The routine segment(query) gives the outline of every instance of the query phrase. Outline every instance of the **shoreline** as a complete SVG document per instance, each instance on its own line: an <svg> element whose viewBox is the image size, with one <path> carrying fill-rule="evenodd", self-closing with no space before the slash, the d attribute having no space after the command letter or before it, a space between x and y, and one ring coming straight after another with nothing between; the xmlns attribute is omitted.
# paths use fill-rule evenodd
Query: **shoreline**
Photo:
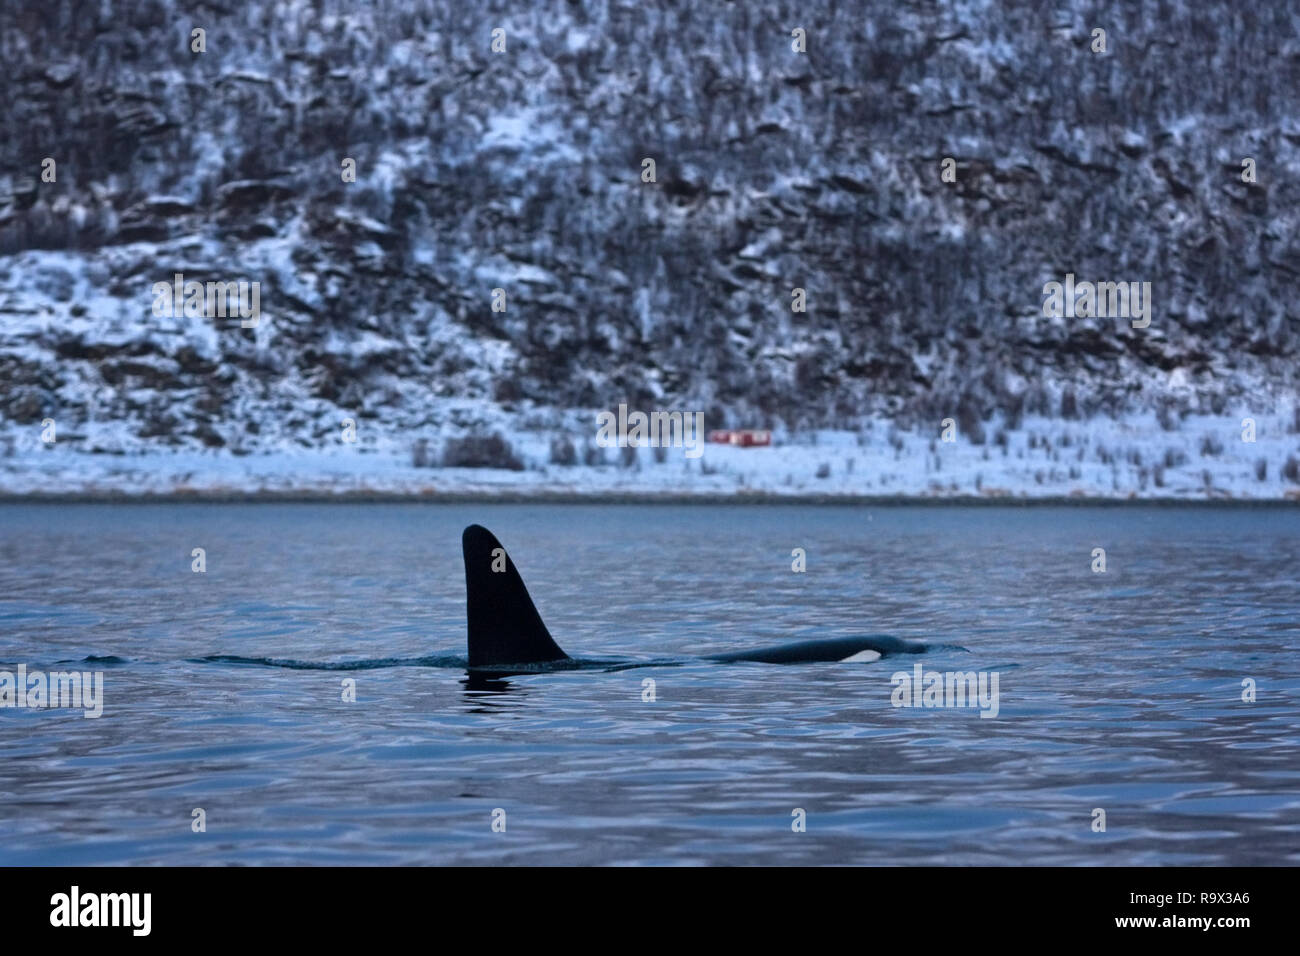
<svg viewBox="0 0 1300 956"><path fill-rule="evenodd" d="M1156 420L1074 423L1028 420L1001 443L942 443L919 432L814 432L803 442L746 448L710 443L698 462L641 448L623 449L612 463L603 452L556 463L548 432L501 429L513 457L506 463L417 460L394 435L376 435L361 443L275 449L251 455L183 449L112 454L14 441L16 454L0 456L0 501L169 501L700 504L776 504L874 506L1118 505L1135 502L1168 505L1268 506L1300 503L1300 432L1290 433L1291 420L1267 419L1259 443L1233 442L1226 418L1185 421L1181 432L1165 433Z"/></svg>
<svg viewBox="0 0 1300 956"><path fill-rule="evenodd" d="M0 505L117 504L422 504L434 505L497 504L586 505L734 506L893 507L1151 507L1284 509L1300 507L1300 498L1235 498L1219 496L1194 499L1185 497L993 496L954 495L916 496L809 495L754 493L721 495L667 493L587 494L543 491L534 492L473 493L469 492L427 493L359 491L318 492L300 491L184 491L128 493L120 491L94 492L79 491L19 494L0 492Z"/></svg>

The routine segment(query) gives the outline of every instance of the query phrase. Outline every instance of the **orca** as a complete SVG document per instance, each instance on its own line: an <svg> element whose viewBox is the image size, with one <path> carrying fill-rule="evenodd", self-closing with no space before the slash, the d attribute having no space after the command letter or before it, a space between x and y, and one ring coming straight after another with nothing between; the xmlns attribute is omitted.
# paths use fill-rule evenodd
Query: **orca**
<svg viewBox="0 0 1300 956"><path fill-rule="evenodd" d="M474 523L463 530L462 545L466 579L468 667L471 671L510 671L577 668L618 664L612 661L588 662L571 659L554 640L540 616L515 565L497 538L487 529ZM786 664L829 662L871 662L887 655L925 653L929 645L880 634L819 639L705 656L703 660L728 663L743 662ZM677 661L624 664L634 667Z"/></svg>
<svg viewBox="0 0 1300 956"><path fill-rule="evenodd" d="M196 658L194 662L306 670L353 671L412 666L467 669L471 688L492 687L492 681L508 675L569 670L599 670L608 672L647 667L680 666L694 659L724 663L750 662L777 664L874 661L888 655L925 653L934 647L885 635L854 636L816 639L769 647L721 653L689 659L620 660L571 658L558 646L542 620L514 564L496 537L477 523L463 530L462 545L466 579L468 658L439 654L415 658L387 658L325 662L219 654ZM128 663L118 658L86 658L92 660ZM937 645L943 649L966 650L954 645Z"/></svg>

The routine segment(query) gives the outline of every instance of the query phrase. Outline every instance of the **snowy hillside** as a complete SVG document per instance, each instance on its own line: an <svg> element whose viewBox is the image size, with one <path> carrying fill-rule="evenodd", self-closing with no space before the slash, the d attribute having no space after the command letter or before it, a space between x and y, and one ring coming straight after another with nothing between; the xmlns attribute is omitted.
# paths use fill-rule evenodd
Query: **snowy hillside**
<svg viewBox="0 0 1300 956"><path fill-rule="evenodd" d="M6 135L0 139L0 494L305 493L1300 498L1300 10L1283 0L1242 8L1173 0L1128 3L860 2L646 4L624 0L502 2L291 0L222 6L167 0L69 5L21 0L0 5ZM703 412L706 428L772 428L776 444L751 450L712 445L695 461L674 450L597 448L595 414L618 407ZM1093 282L1150 283L1150 326L1119 316L1045 316L1044 287L1069 275ZM156 284L185 280L258 283L258 320L159 311Z"/></svg>

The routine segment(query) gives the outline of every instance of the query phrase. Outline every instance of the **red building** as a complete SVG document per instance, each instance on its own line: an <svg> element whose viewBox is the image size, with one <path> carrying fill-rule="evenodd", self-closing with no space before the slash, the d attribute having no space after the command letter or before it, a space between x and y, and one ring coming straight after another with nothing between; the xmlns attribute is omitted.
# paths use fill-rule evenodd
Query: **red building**
<svg viewBox="0 0 1300 956"><path fill-rule="evenodd" d="M741 429L739 430L716 430L708 432L708 441L712 443L728 444L740 447L752 447L767 446L771 444L771 434L770 430L752 429Z"/></svg>

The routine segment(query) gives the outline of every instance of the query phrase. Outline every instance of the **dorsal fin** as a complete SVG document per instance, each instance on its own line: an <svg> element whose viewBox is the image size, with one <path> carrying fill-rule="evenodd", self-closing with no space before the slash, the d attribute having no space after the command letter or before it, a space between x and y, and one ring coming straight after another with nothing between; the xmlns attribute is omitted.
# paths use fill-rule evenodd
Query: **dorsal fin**
<svg viewBox="0 0 1300 956"><path fill-rule="evenodd" d="M479 524L465 528L462 539L467 591L468 654L470 668L566 660L567 656L555 643L541 619L514 564L494 535Z"/></svg>

